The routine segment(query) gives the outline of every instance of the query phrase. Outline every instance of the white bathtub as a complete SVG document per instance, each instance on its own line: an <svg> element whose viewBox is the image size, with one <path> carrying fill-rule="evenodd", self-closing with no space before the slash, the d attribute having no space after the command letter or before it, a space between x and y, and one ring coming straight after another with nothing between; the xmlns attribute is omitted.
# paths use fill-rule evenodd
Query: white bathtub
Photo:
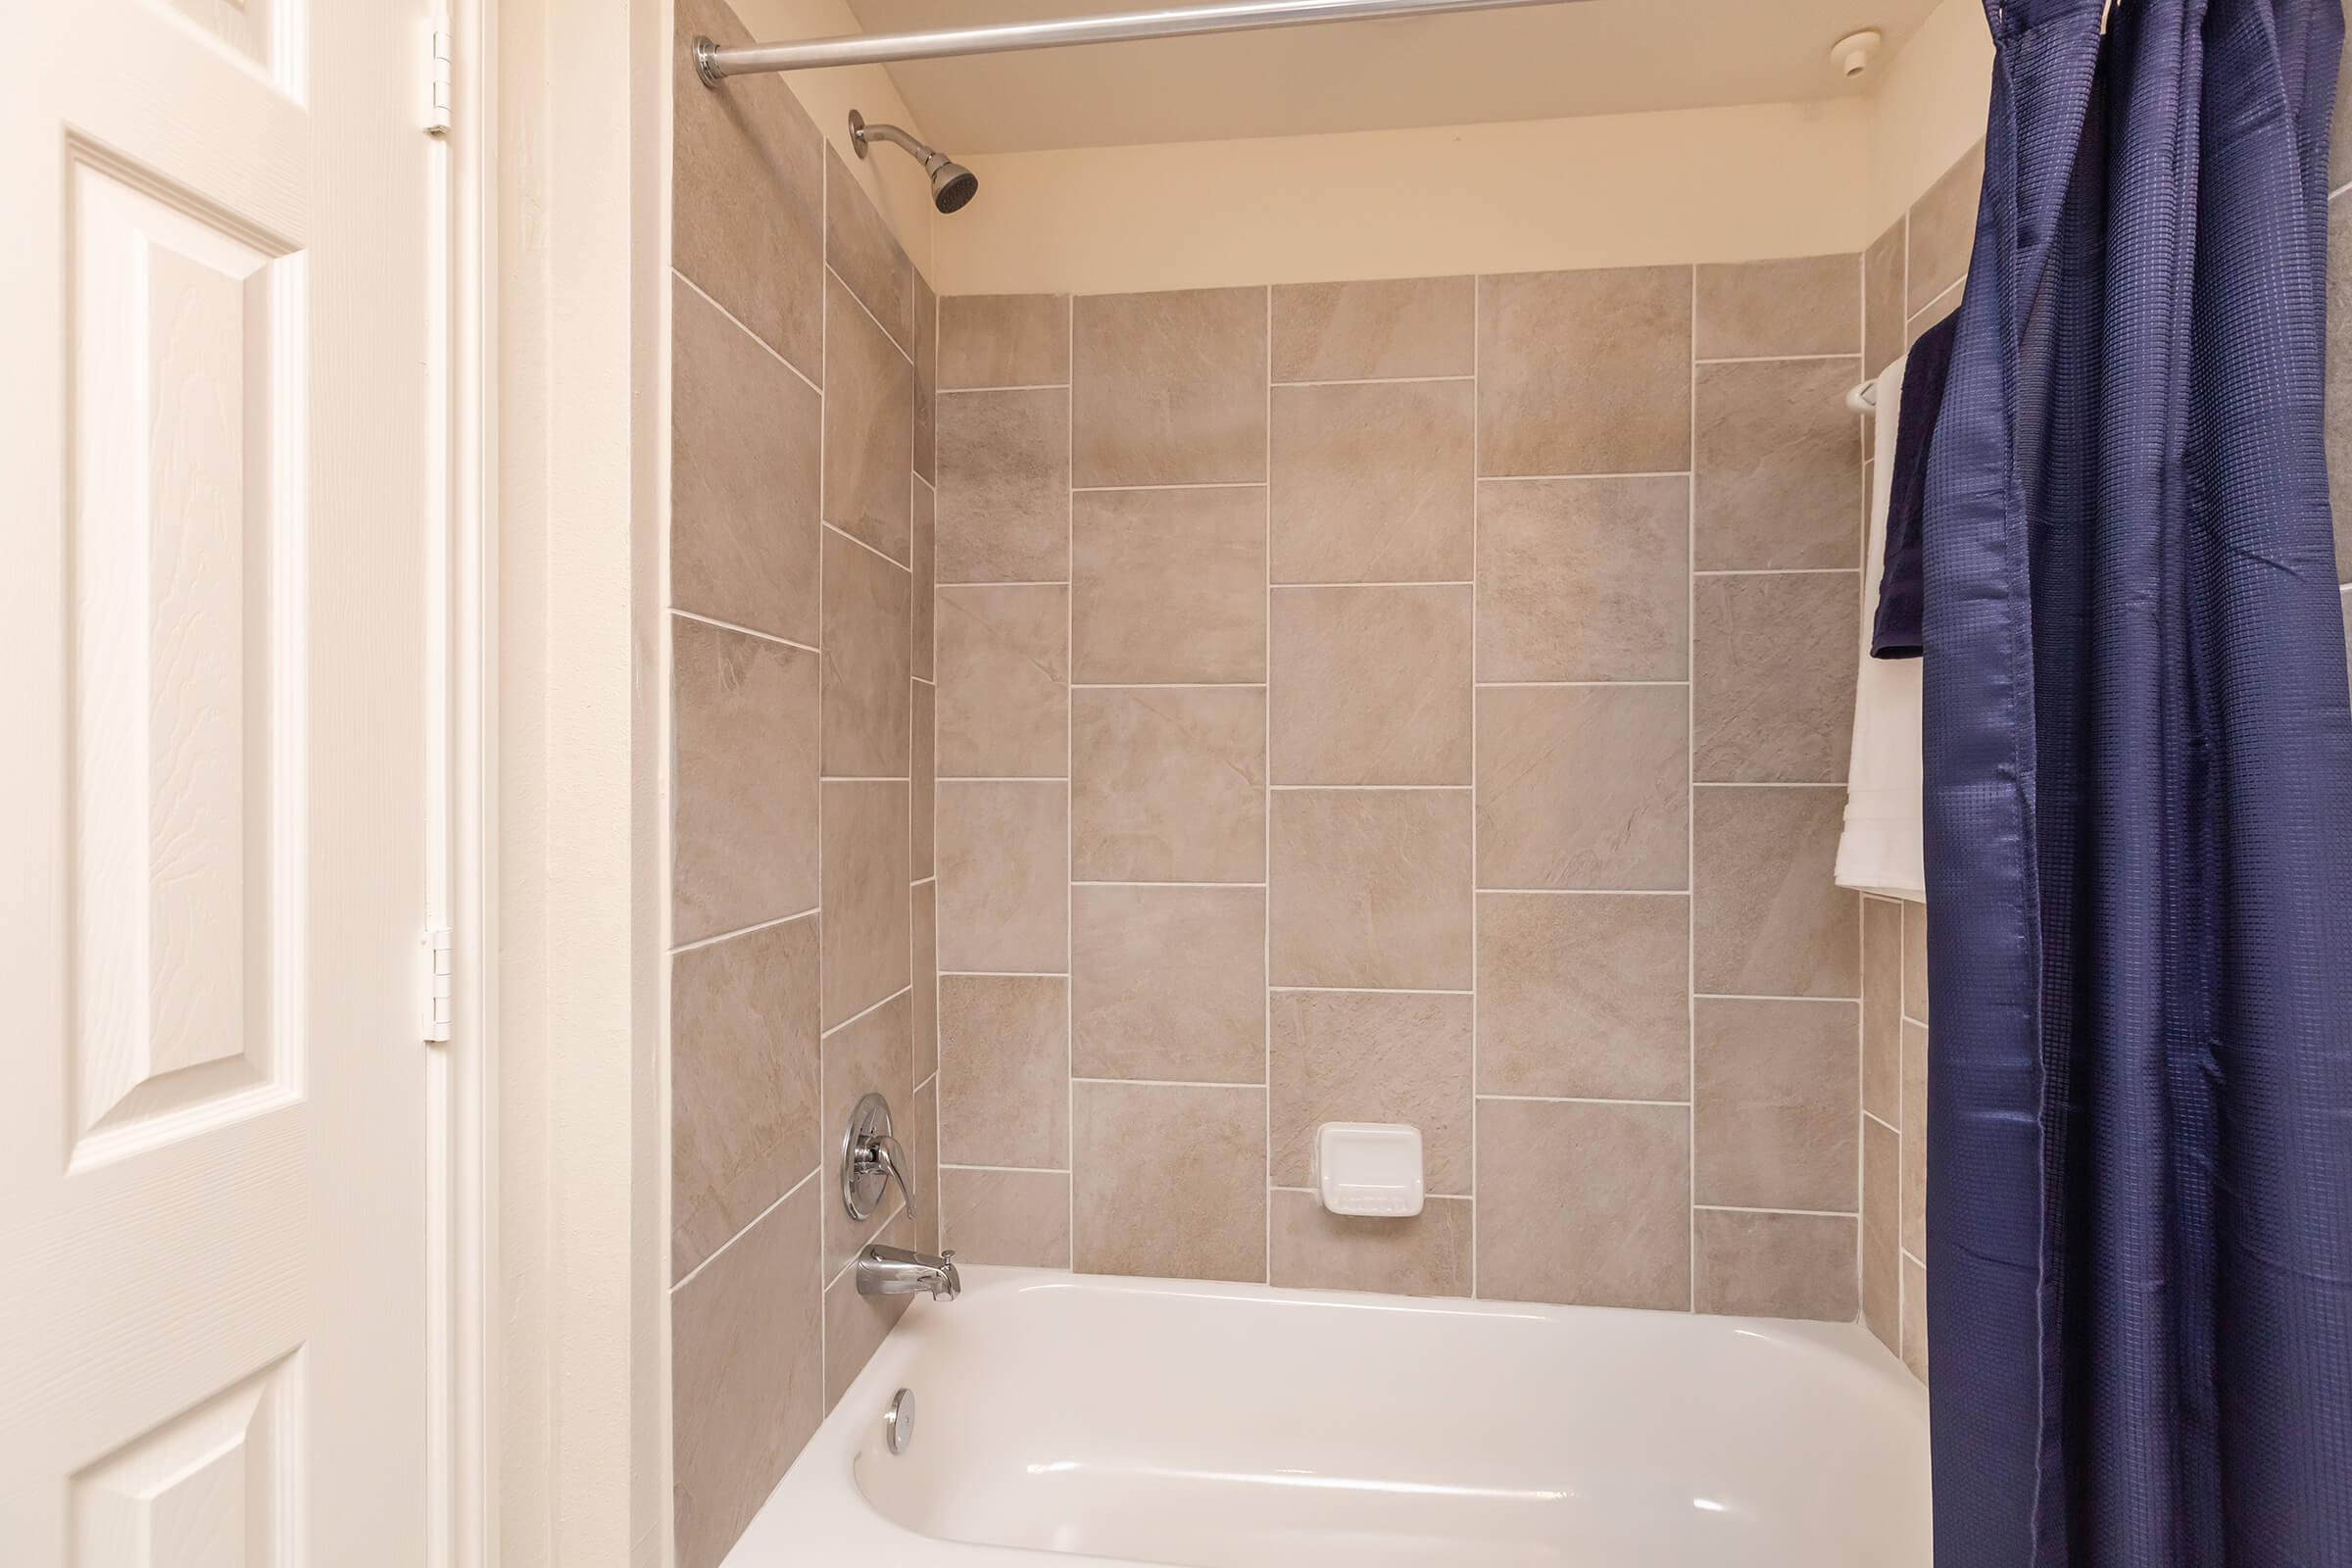
<svg viewBox="0 0 2352 1568"><path fill-rule="evenodd" d="M1584 1308L1532 1307L972 1267L957 1302L917 1301L808 1446L726 1560L728 1568L863 1564L912 1568L1045 1568L1077 1560L1265 1568L1929 1568L1927 1402L1920 1387L1860 1327ZM899 1387L915 1390L918 1414L907 1452L887 1452L881 1414Z"/></svg>

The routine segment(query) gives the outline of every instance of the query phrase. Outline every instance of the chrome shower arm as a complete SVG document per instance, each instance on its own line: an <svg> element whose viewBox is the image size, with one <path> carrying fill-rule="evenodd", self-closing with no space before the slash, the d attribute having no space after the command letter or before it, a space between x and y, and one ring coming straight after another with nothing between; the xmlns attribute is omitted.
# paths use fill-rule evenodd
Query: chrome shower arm
<svg viewBox="0 0 2352 1568"><path fill-rule="evenodd" d="M928 167L941 157L935 150L900 127L893 124L860 122L857 125L854 133L861 143L868 139L879 139L898 145Z"/></svg>

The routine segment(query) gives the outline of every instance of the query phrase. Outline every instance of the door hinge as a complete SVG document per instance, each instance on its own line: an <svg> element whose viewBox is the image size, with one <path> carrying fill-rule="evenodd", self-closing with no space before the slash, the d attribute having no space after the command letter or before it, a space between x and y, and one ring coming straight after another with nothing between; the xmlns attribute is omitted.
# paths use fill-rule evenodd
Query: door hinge
<svg viewBox="0 0 2352 1568"><path fill-rule="evenodd" d="M451 1038L454 955L451 930L447 927L427 928L422 939L427 986L422 1023L424 1040L429 1043L447 1043Z"/></svg>
<svg viewBox="0 0 2352 1568"><path fill-rule="evenodd" d="M436 27L430 34L429 100L424 128L427 134L438 136L447 134L451 130L454 95L453 78L453 43L450 31Z"/></svg>

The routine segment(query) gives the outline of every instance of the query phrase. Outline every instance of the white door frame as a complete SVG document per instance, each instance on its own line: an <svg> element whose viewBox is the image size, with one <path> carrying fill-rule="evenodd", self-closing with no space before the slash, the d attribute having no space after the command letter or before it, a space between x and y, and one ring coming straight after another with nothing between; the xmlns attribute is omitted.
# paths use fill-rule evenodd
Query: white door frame
<svg viewBox="0 0 2352 1568"><path fill-rule="evenodd" d="M461 538L479 564L480 601L460 619L478 637L479 664L457 681L461 738L471 686L478 781L479 985L467 985L480 1054L457 1057L453 1212L477 1218L451 1227L447 1357L450 1568L662 1568L670 1561L666 1072L662 1056L666 908L662 551L666 529L670 0L447 0L457 20L457 160L459 234L480 369L460 375L460 427L480 440L473 458L455 454Z"/></svg>
<svg viewBox="0 0 2352 1568"><path fill-rule="evenodd" d="M498 1561L494 1338L498 1222L493 1176L498 1145L492 1083L496 1044L495 743L495 453L491 437L498 370L489 327L494 307L495 97L490 66L496 0L447 0L439 24L451 42L451 122L438 153L435 253L445 259L433 346L442 395L439 492L445 499L432 649L447 659L433 687L442 702L426 757L434 806L428 922L449 930L453 977L449 1039L427 1049L427 1494L432 1568L489 1568Z"/></svg>

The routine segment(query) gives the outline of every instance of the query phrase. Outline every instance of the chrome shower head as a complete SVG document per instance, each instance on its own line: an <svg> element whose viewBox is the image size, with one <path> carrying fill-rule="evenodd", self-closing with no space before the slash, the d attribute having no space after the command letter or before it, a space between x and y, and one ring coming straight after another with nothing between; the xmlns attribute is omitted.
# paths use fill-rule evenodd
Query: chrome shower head
<svg viewBox="0 0 2352 1568"><path fill-rule="evenodd" d="M962 166L945 158L939 158L929 169L934 202L938 211L943 214L955 213L969 203L977 193L978 183L976 175Z"/></svg>
<svg viewBox="0 0 2352 1568"><path fill-rule="evenodd" d="M850 126L853 142L860 159L866 157L869 139L878 139L896 144L919 160L930 178L932 198L939 213L952 215L969 203L977 191L978 181L973 172L899 127L888 124L868 124L858 110L850 113Z"/></svg>

